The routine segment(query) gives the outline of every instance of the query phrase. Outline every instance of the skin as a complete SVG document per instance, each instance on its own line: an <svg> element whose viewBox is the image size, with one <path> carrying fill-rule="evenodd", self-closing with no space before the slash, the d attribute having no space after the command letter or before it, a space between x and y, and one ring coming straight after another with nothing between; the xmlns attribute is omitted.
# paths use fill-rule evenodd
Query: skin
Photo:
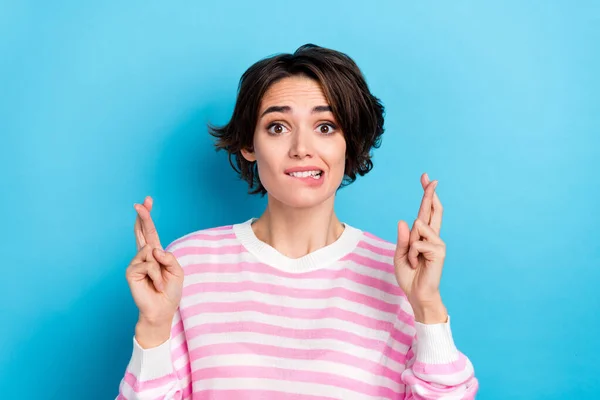
<svg viewBox="0 0 600 400"><path fill-rule="evenodd" d="M313 80L299 76L284 79L272 85L263 97L259 111L259 119L255 128L252 151L247 149L242 150L242 154L248 161L257 163L260 179L267 192L268 200L266 210L252 226L257 237L288 257L298 258L333 242L340 236L344 228L334 212L335 195L344 175L346 152L346 141L337 121L331 111L321 110L329 105L319 85ZM300 166L313 166L324 171L323 183L319 188L310 187L287 175L284 170ZM284 111L264 113L273 107L289 107Z"/></svg>
<svg viewBox="0 0 600 400"><path fill-rule="evenodd" d="M417 218L410 229L405 221L398 221L398 239L394 258L395 274L398 284L406 295L415 313L415 320L420 323L431 324L447 322L448 316L447 311L442 301L439 289L446 252L446 247L439 235L441 228L443 207L435 191L437 180L431 181L425 172L421 177L421 182L424 192Z"/></svg>
<svg viewBox="0 0 600 400"><path fill-rule="evenodd" d="M267 190L268 203L265 212L251 225L258 238L290 258L298 258L330 244L339 238L344 228L334 212L335 195L344 175L346 144L344 135L332 113L325 108L328 103L318 83L306 77L296 76L283 79L272 85L262 98L252 149L243 149L242 154L248 161L256 162L262 184ZM445 244L440 237L443 207L435 191L437 181L431 181L425 172L419 180L424 191L418 214L411 228L402 220L398 222L398 237L394 260L396 281L406 295L414 311L416 322L430 324L446 322L448 317L439 289L445 255ZM183 282L183 270L172 253L161 253L162 247L157 231L151 216L152 198L147 196L142 204L134 204L137 213L134 230L138 252L127 269L126 276L140 315L136 329L136 339L143 348L158 346L169 338L171 322L181 298ZM296 166L314 166L324 171L323 184L318 187L311 187L291 178L283 171ZM275 112L264 112L275 107L281 107Z"/></svg>
<svg viewBox="0 0 600 400"><path fill-rule="evenodd" d="M134 204L137 214L134 226L134 232L136 240L137 253L130 263L126 271L126 276L134 301L139 309L139 316L135 335L138 342L142 348L149 348L157 346L166 341L170 335L171 322L181 299L184 274L180 265L172 253L164 252L155 226L150 214L153 203L152 197L147 196L142 204Z"/></svg>

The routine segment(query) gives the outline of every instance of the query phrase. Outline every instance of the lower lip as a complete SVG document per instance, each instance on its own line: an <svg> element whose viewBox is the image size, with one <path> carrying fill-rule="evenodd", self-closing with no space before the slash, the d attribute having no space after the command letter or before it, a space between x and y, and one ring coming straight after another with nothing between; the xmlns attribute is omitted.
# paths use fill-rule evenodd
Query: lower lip
<svg viewBox="0 0 600 400"><path fill-rule="evenodd" d="M311 187L317 187L322 185L324 181L324 173L323 171L318 179L316 179L312 177L297 177L290 175L286 174L287 176L304 184Z"/></svg>

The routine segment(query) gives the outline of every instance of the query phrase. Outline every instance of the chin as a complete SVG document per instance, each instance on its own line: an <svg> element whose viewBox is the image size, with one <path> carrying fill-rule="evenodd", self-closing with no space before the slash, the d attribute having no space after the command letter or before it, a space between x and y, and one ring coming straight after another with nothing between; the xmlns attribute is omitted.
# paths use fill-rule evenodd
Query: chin
<svg viewBox="0 0 600 400"><path fill-rule="evenodd" d="M270 201L275 201L289 207L302 209L305 208L310 208L318 206L334 197L336 193L335 189L326 188L322 187L317 189L303 188L292 188L280 186L274 190L269 190L268 186L264 186L267 190Z"/></svg>
<svg viewBox="0 0 600 400"><path fill-rule="evenodd" d="M335 192L331 193L302 193L302 191L298 191L294 193L289 192L285 193L275 193L269 192L269 197L274 200L288 207L301 209L314 207L320 205L335 195Z"/></svg>

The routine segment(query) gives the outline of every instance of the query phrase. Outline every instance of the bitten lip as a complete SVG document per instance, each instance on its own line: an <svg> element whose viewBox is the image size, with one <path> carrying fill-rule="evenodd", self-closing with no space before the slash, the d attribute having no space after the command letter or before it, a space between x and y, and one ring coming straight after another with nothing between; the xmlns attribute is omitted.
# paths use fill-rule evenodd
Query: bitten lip
<svg viewBox="0 0 600 400"><path fill-rule="evenodd" d="M319 171L324 172L324 170L318 167L314 166L298 166L300 167L295 167L289 168L284 171L287 174L295 172L315 171Z"/></svg>

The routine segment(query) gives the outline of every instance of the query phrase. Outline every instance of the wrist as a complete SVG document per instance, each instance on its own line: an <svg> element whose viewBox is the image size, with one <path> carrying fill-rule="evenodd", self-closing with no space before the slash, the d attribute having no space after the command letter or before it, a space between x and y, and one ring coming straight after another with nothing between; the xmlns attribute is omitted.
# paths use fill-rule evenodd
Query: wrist
<svg viewBox="0 0 600 400"><path fill-rule="evenodd" d="M444 323L448 322L448 315L447 310L440 298L439 300L432 302L420 303L413 305L413 309L415 317L415 321L420 323L427 324L435 324Z"/></svg>
<svg viewBox="0 0 600 400"><path fill-rule="evenodd" d="M140 346L144 349L146 349L159 346L165 342L170 338L171 324L153 324L140 319L136 325L135 330L135 337Z"/></svg>

